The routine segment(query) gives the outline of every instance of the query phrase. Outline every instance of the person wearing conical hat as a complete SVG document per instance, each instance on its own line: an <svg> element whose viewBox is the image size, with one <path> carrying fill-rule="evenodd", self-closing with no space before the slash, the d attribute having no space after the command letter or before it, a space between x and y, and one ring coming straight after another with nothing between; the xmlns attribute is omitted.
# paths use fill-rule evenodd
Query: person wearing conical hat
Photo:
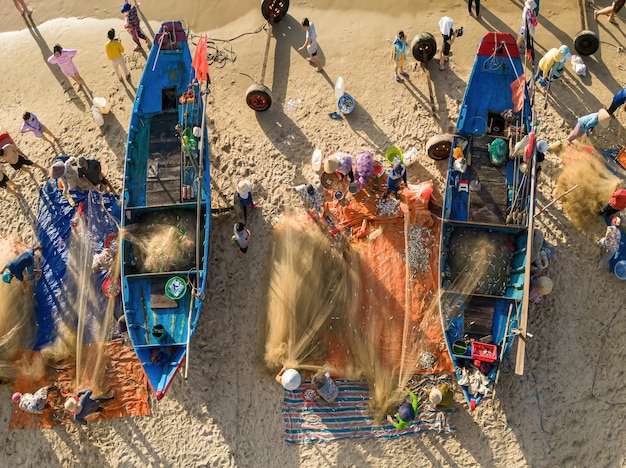
<svg viewBox="0 0 626 468"><path fill-rule="evenodd" d="M324 171L329 174L335 173L342 179L347 176L350 180L350 182L354 182L353 161L350 155L343 153L336 153L329 156L324 162Z"/></svg>
<svg viewBox="0 0 626 468"><path fill-rule="evenodd" d="M609 124L610 116L605 109L600 109L600 111L598 112L586 115L579 118L575 127L567 138L567 142L571 143L575 140L584 135L589 136L598 125L602 128L608 128Z"/></svg>
<svg viewBox="0 0 626 468"><path fill-rule="evenodd" d="M437 387L432 389L429 395L429 399L432 404L434 404L437 410L443 410L451 408L453 403L453 392L448 383L442 383Z"/></svg>
<svg viewBox="0 0 626 468"><path fill-rule="evenodd" d="M256 210L257 208L253 201L252 194L252 187L251 183L247 180L242 180L238 182L236 193L237 193L237 198L243 211L244 222L247 223L247 209L249 206L252 210Z"/></svg>

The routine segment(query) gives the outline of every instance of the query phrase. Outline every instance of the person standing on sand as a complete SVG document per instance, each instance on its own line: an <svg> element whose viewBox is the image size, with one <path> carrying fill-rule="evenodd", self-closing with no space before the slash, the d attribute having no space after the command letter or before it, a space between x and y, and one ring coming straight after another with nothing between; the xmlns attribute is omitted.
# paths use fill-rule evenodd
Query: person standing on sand
<svg viewBox="0 0 626 468"><path fill-rule="evenodd" d="M247 252L249 245L251 237L251 233L249 229L247 229L244 223L239 222L235 224L233 230L232 242L238 249L237 253L238 257L243 257Z"/></svg>
<svg viewBox="0 0 626 468"><path fill-rule="evenodd" d="M21 282L24 295L27 290L27 285L24 279L24 269L28 275L32 275L34 273L38 275L42 273L40 269L35 269L35 251L42 251L42 246L38 245L32 249L27 250L18 255L17 257L9 261L0 272L3 283L10 284L14 277Z"/></svg>
<svg viewBox="0 0 626 468"><path fill-rule="evenodd" d="M418 399L412 391L406 387L402 388L407 392L411 399L411 404L405 401L399 405L397 413L393 416L387 414L387 421L393 425L396 429L401 430L408 426L415 418L418 412Z"/></svg>
<svg viewBox="0 0 626 468"><path fill-rule="evenodd" d="M310 22L308 18L304 18L302 22L302 27L306 30L305 43L297 50L301 52L306 48L310 55L311 56L306 61L313 62L316 66L315 72L321 72L323 69L321 62L317 56L318 52L317 38L315 29L314 24Z"/></svg>
<svg viewBox="0 0 626 468"><path fill-rule="evenodd" d="M237 198L242 209L243 210L244 220L247 224L247 208L249 207L253 210L257 210L257 206L254 204L251 191L252 187L251 183L247 180L242 180L238 182L237 189Z"/></svg>
<svg viewBox="0 0 626 468"><path fill-rule="evenodd" d="M17 195L21 186L13 181L5 174L0 167L0 188L5 188L10 194Z"/></svg>
<svg viewBox="0 0 626 468"><path fill-rule="evenodd" d="M91 414L101 411L101 403L115 399L115 393L113 396L104 398L103 397L97 398L92 398L92 390L89 389L78 391L77 397L80 399L78 401L73 397L68 398L64 405L65 409L69 412L72 413L75 421L82 425L87 425L85 418Z"/></svg>
<svg viewBox="0 0 626 468"><path fill-rule="evenodd" d="M13 144L7 144L0 149L0 163L10 164L15 170L22 170L28 173L31 173L27 166L33 166L41 170L46 176L47 174L46 169L29 159L18 147Z"/></svg>
<svg viewBox="0 0 626 468"><path fill-rule="evenodd" d="M594 18L597 22L598 16L603 15L609 15L609 22L614 23L612 24L617 24L617 21L615 19L615 14L619 12L623 7L626 2L626 0L614 0L611 6L600 9L594 11Z"/></svg>
<svg viewBox="0 0 626 468"><path fill-rule="evenodd" d="M607 217L611 216L626 208L626 189L618 189L611 194L611 198L607 204L603 208L600 212L600 215Z"/></svg>
<svg viewBox="0 0 626 468"><path fill-rule="evenodd" d="M439 26L443 39L443 44L439 64L439 70L443 72L446 68L446 62L449 58L451 46L458 35L458 30L453 30L454 22L451 17L443 16L439 21Z"/></svg>
<svg viewBox="0 0 626 468"><path fill-rule="evenodd" d="M603 237L598 241L597 246L606 250L606 254L600 259L598 266L598 270L606 267L619 249L621 241L621 233L620 229L621 219L617 216L612 218L611 225L608 226L604 237Z"/></svg>
<svg viewBox="0 0 626 468"><path fill-rule="evenodd" d="M131 76L127 68L124 55L124 48L120 40L115 38L115 31L112 27L107 34L109 41L105 45L105 51L110 62L119 81L122 82L124 77L126 77L127 81L130 81Z"/></svg>
<svg viewBox="0 0 626 468"><path fill-rule="evenodd" d="M394 73L395 81L399 83L404 80L398 75L408 78L409 74L403 70L403 66L406 59L407 43L406 38L404 33L401 29L397 35L394 41L393 46L393 58L395 65Z"/></svg>
<svg viewBox="0 0 626 468"><path fill-rule="evenodd" d="M567 142L571 143L575 140L584 135L589 136L593 131L595 127L599 124L601 128L608 128L610 117L608 113L605 109L602 109L598 112L586 115L579 118L575 127L567 138Z"/></svg>
<svg viewBox="0 0 626 468"><path fill-rule="evenodd" d="M137 44L133 51L138 51L142 50L140 39L145 40L149 50L152 46L152 44L141 28L140 21L138 15L137 6L137 2L134 0L134 6L132 6L127 2L124 3L121 9L121 13L125 15L125 27L131 36L134 42Z"/></svg>
<svg viewBox="0 0 626 468"><path fill-rule="evenodd" d="M522 48L527 42L528 37L534 36L535 32L535 28L538 23L534 10L537 6L534 0L526 0L522 12L522 17L517 43L519 49L522 50Z"/></svg>
<svg viewBox="0 0 626 468"><path fill-rule="evenodd" d="M16 7L22 16L26 15L31 16L33 12L33 10L29 8L26 4L24 0L13 0Z"/></svg>
<svg viewBox="0 0 626 468"><path fill-rule="evenodd" d="M472 3L476 4L475 5L475 9L476 17L478 20L480 17L480 0L468 0L468 13L471 17L472 15L472 10L471 12Z"/></svg>
<svg viewBox="0 0 626 468"><path fill-rule="evenodd" d="M613 116L616 110L622 105L626 103L626 88L624 88L617 92L614 96L611 104L607 111L608 111L609 115Z"/></svg>
<svg viewBox="0 0 626 468"><path fill-rule="evenodd" d="M80 91L84 88L88 94L92 95L92 92L78 72L77 68L73 62L73 57L79 52L75 49L64 49L58 44L53 47L53 55L47 59L48 63L59 65L63 74L73 79L78 85L78 91Z"/></svg>
<svg viewBox="0 0 626 468"><path fill-rule="evenodd" d="M25 412L35 414L42 414L44 409L50 406L47 402L49 392L55 390L56 386L53 385L40 388L34 394L17 392L12 395L12 401L18 404L19 409Z"/></svg>
<svg viewBox="0 0 626 468"><path fill-rule="evenodd" d="M24 122L22 125L20 132L23 133L32 132L37 138L41 138L48 143L53 146L58 139L43 123L39 121L35 114L27 111L23 114L23 118ZM45 138L48 134L52 139Z"/></svg>

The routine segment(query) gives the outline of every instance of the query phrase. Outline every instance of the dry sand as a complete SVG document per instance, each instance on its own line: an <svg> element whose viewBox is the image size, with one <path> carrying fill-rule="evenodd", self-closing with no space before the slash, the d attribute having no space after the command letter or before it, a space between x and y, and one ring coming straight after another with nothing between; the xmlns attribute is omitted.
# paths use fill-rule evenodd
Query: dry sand
<svg viewBox="0 0 626 468"><path fill-rule="evenodd" d="M68 424L51 430L7 431L12 406L8 386L0 388L1 464L5 466L410 466L623 466L626 462L623 422L626 415L622 357L626 330L624 287L612 274L594 269L600 256L594 241L605 231L600 218L586 234L575 230L556 204L540 215L536 224L558 251L549 271L556 291L530 310L529 331L535 335L527 347L525 376L514 376L511 362L504 367L495 399L471 414L459 403L452 418L456 435L431 434L388 441L363 440L292 447L282 441L281 390L256 359L258 326L265 298L266 270L271 220L296 199L286 195L282 187L304 181L313 175L307 163L314 148L356 153L369 148L378 156L392 143L405 150L414 144L421 152L420 161L408 171L412 179L434 179L437 193L441 193L445 162L435 163L424 156L424 143L433 135L453 128L479 38L488 30L518 31L523 1L483 1L481 21L468 17L465 2L453 0L376 2L372 0L293 1L288 15L276 28L270 49L266 83L272 90L274 105L268 113L256 114L244 104L246 87L260 79L265 41L263 32L217 46L228 61L213 65L209 109L214 205L231 204L237 179L252 179L258 210L249 219L254 240L246 259L237 259L229 242L234 216L214 218L210 284L206 306L192 346L190 379L176 378L166 398L152 405L152 417L118 419L79 428ZM31 134L17 136L23 111L32 111L60 137L65 152L99 157L118 191L121 187L126 132L135 90L119 84L103 52L107 29L117 28L128 51L133 43L122 27L121 2L30 0L36 27L27 28L10 1L4 2L0 38L0 121L28 156L47 166L55 154ZM566 137L578 116L600 109L622 85L622 56L615 45L625 44L625 22L613 27L605 17L589 25L603 40L599 52L585 60L589 73L584 79L573 74L568 63L566 77L552 87L553 97L537 129L550 143ZM207 30L210 37L229 39L263 25L258 0L163 2L145 1L141 7L154 32L161 20L186 19L195 35ZM408 63L411 80L395 84L389 59L390 43L400 27L411 38L420 31L431 31L441 44L436 21L445 13L465 27L465 35L453 45L450 70L439 73L436 61L428 63L433 76L437 116L431 116L426 79L412 59ZM543 0L536 37L539 54L564 42L573 49L573 38L581 27L577 0ZM103 128L96 127L84 94L74 92L60 72L45 63L55 43L80 50L74 62L95 95L109 99L112 109ZM22 200L1 193L2 235L18 230L28 242L33 240L32 224L37 208L37 186L22 173L15 178L24 185ZM306 15L316 24L325 73L317 74L296 50L305 40L299 22ZM342 75L348 92L356 98L357 108L345 121L333 121L327 115L335 109L333 82ZM540 208L552 200L559 163L558 155L548 154L537 198ZM621 140L623 112L619 111L609 130L594 135L599 144ZM135 86L146 58L131 51L127 56Z"/></svg>

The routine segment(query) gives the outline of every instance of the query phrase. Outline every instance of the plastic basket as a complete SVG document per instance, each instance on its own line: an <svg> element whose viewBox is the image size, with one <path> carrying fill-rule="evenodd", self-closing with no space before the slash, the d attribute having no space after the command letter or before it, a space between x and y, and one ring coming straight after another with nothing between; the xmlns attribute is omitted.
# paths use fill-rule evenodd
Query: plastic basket
<svg viewBox="0 0 626 468"><path fill-rule="evenodd" d="M495 362L497 359L497 346L492 344L487 344L479 342L473 342L472 345L471 358L477 360L487 362Z"/></svg>
<svg viewBox="0 0 626 468"><path fill-rule="evenodd" d="M349 114L354 110L355 106L355 101L352 96L348 94L343 94L338 100L338 107L339 111L343 114Z"/></svg>

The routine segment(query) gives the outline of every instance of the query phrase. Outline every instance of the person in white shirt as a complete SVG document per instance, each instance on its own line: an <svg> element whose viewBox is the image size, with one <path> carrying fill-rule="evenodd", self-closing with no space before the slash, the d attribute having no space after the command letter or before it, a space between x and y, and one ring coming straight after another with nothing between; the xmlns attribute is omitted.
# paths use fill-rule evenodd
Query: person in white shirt
<svg viewBox="0 0 626 468"><path fill-rule="evenodd" d="M314 24L310 22L308 18L303 18L305 19L301 23L306 32L305 42L304 45L299 48L298 51L301 52L306 48L310 55L310 56L307 60L314 63L316 66L315 72L319 72L323 70L323 68L319 59L317 56L318 52L317 39Z"/></svg>

